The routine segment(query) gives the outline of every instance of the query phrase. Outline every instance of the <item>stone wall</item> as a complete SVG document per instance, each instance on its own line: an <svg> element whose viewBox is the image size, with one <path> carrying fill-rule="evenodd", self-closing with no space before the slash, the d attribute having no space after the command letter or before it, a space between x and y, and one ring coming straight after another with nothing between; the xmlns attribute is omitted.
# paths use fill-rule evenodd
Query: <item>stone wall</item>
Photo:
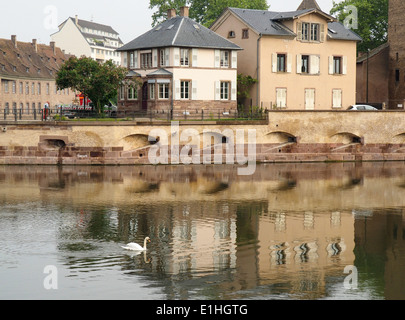
<svg viewBox="0 0 405 320"><path fill-rule="evenodd" d="M185 121L171 123L166 121L154 122L135 122L127 121L105 122L0 122L0 164L122 165L151 164L149 156L154 146L160 149L155 153L158 158L167 151L169 164L179 160L180 151L185 151L190 158L200 160L207 159L214 160L217 154L224 164L228 155L249 156L249 146L255 148L255 159L259 162L370 161L405 161L405 113L397 111L363 112L335 112L275 111L269 113L269 121ZM179 144L178 152L171 153L171 146ZM228 142L233 142L235 147L230 151ZM238 132L242 133L243 141L238 141ZM249 131L255 135L253 139L248 138Z"/></svg>

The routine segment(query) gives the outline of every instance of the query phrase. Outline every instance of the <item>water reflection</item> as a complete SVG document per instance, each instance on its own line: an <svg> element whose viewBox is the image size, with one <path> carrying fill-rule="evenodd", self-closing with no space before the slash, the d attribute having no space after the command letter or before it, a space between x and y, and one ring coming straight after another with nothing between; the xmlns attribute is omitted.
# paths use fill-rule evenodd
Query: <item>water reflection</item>
<svg viewBox="0 0 405 320"><path fill-rule="evenodd" d="M0 167L0 239L5 245L1 248L0 279L8 282L9 291L0 294L4 297L38 296L38 285L23 284L24 291L11 285L20 272L42 281L43 274L24 266L22 261L39 259L37 268L54 263L61 269L63 290L53 293L54 297L142 299L263 299L271 298L310 299L347 298L362 299L404 299L405 236L404 205L405 166L401 163L302 164L260 165L253 176L238 176L234 166L80 167ZM359 290L344 290L343 283L346 276L343 271L347 265L355 265L359 271ZM120 246L129 242L143 242L145 235L153 239L148 252L140 254L123 251ZM49 298L49 293L42 292L43 297Z"/></svg>

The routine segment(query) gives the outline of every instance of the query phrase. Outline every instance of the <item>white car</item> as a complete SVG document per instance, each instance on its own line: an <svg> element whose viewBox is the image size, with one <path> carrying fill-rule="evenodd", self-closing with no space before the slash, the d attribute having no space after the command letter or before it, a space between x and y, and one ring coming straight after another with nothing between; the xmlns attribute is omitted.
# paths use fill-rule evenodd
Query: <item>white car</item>
<svg viewBox="0 0 405 320"><path fill-rule="evenodd" d="M350 109L347 110L358 111L378 111L378 109L369 105L354 105L348 108Z"/></svg>

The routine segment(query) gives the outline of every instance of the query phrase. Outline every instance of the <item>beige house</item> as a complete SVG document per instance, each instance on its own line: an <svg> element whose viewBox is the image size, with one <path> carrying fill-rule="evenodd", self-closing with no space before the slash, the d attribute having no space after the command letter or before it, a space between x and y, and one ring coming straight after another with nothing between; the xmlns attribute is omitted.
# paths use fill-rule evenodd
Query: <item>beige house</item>
<svg viewBox="0 0 405 320"><path fill-rule="evenodd" d="M296 11L290 12L273 12L269 11L228 8L211 27L212 30L233 42L244 49L238 54L238 73L249 75L258 80L258 84L253 86L250 93L251 99L244 105L257 106L269 109L277 108L293 110L343 110L356 103L356 54L357 42L362 39L353 32L347 29L332 17L321 11L315 1L304 1Z"/></svg>
<svg viewBox="0 0 405 320"><path fill-rule="evenodd" d="M78 19L78 15L74 18L69 18L59 25L59 31L51 35L51 38L56 44L59 47L67 53L79 57L83 56L90 57L97 61L104 62L111 59L116 65L121 65L121 54L115 51L123 45L118 33L110 26L105 25L89 21Z"/></svg>
<svg viewBox="0 0 405 320"><path fill-rule="evenodd" d="M134 111L170 112L190 114L192 116L211 113L216 115L220 112L227 114L237 109L237 55L240 47L194 21L188 17L188 7L182 7L179 15L173 10L169 10L167 20L122 47L117 51L122 53L123 64L129 68L129 76L137 80L141 84L136 88L123 86L120 91L118 104L121 110Z"/></svg>

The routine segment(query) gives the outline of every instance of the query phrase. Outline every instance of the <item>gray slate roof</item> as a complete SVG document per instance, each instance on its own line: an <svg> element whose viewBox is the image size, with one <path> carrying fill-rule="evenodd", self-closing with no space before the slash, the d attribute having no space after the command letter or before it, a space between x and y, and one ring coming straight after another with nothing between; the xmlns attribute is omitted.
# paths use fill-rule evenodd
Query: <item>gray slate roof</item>
<svg viewBox="0 0 405 320"><path fill-rule="evenodd" d="M219 49L240 50L242 48L222 37L213 31L197 23L188 17L177 16L163 22L149 31L133 40L119 49L117 51L125 51L142 49L146 49L166 47L180 47L203 48Z"/></svg>
<svg viewBox="0 0 405 320"><path fill-rule="evenodd" d="M118 35L118 32L117 32L110 26L105 25L88 21L84 20L78 19L78 23L82 28L86 28L95 30L99 30L105 32L114 34ZM69 18L75 23L75 18L71 18L73 17Z"/></svg>
<svg viewBox="0 0 405 320"><path fill-rule="evenodd" d="M237 16L253 29L262 35L281 36L297 36L294 32L283 25L281 21L286 20L294 19L298 17L312 12L316 12L326 17L330 22L328 24L328 35L330 39L339 40L344 40L361 41L362 39L354 32L345 28L344 25L339 22L333 21L335 19L327 14L314 8L287 12L275 12L263 10L244 9L234 8L230 8L228 9ZM335 33L331 32L332 29Z"/></svg>

